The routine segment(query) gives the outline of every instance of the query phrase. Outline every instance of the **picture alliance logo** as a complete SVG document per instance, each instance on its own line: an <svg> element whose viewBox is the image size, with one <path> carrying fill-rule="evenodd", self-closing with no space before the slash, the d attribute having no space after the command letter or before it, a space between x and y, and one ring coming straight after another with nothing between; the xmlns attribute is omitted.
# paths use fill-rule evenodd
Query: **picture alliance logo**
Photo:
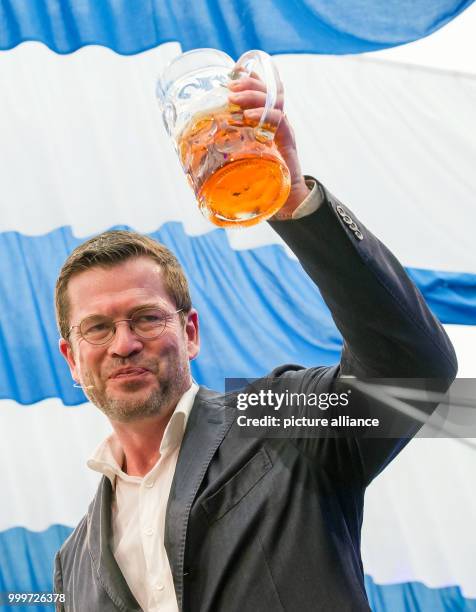
<svg viewBox="0 0 476 612"><path fill-rule="evenodd" d="M322 410L326 410L332 407L345 407L349 405L349 398L351 391L339 393L301 393L285 391L278 393L271 390L260 390L259 392L253 393L238 393L236 405L239 410L246 410L250 407L268 407L277 411L282 408L297 407L316 407Z"/></svg>

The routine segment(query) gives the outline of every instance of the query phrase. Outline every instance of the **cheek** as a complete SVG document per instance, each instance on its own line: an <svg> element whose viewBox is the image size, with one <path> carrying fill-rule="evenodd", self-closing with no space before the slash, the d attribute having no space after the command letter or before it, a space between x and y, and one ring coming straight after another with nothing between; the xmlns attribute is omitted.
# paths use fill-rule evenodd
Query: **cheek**
<svg viewBox="0 0 476 612"><path fill-rule="evenodd" d="M77 362L79 374L84 375L88 375L97 373L99 369L100 361L97 355L87 350L80 351L79 358Z"/></svg>
<svg viewBox="0 0 476 612"><path fill-rule="evenodd" d="M174 361L186 354L186 345L183 338L177 334L169 334L160 338L153 350L159 362L163 358L167 357L169 360Z"/></svg>
<svg viewBox="0 0 476 612"><path fill-rule="evenodd" d="M155 347L155 354L160 362L161 358L165 358L166 357L170 358L177 353L179 349L177 339L172 337L167 338L162 338L159 342L158 346Z"/></svg>

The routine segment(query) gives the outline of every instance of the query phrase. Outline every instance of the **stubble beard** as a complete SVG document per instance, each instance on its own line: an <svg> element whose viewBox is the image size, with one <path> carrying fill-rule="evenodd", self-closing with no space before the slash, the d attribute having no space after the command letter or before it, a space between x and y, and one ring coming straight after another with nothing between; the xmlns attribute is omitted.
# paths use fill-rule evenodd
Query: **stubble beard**
<svg viewBox="0 0 476 612"><path fill-rule="evenodd" d="M178 361L171 365L172 375L165 380L160 380L157 373L158 386L151 391L148 397L144 399L124 398L115 398L110 396L105 387L99 391L96 386L88 389L88 385L93 384L88 381L89 376L85 375L84 379L85 383L84 390L89 400L96 406L112 421L128 423L155 416L163 416L173 411L180 398L189 386L190 376L188 361L186 365ZM128 391L133 395L136 390L140 389L141 383L131 382L124 382L123 391Z"/></svg>

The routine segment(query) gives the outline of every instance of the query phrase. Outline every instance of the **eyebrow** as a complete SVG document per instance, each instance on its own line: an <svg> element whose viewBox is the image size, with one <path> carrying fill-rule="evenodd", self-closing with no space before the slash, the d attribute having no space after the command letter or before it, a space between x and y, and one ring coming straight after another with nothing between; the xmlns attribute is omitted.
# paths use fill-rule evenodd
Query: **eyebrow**
<svg viewBox="0 0 476 612"><path fill-rule="evenodd" d="M129 316L135 312L139 310L151 308L158 308L163 310L167 310L165 306L157 302L154 302L150 303L146 303L141 305L134 308L129 311Z"/></svg>
<svg viewBox="0 0 476 612"><path fill-rule="evenodd" d="M136 312L144 309L155 308L166 311L170 310L169 309L169 305L166 306L160 303L155 301L156 302L150 302L138 305L134 307L127 311L127 317L130 317ZM80 322L87 319L94 317L114 318L110 316L97 313L92 313L82 318Z"/></svg>

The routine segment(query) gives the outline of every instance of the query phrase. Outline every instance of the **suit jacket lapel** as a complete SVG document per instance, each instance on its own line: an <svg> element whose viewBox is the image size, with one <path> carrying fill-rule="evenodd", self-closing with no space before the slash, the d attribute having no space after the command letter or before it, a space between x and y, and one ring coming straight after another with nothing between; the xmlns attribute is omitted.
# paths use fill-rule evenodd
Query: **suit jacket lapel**
<svg viewBox="0 0 476 612"><path fill-rule="evenodd" d="M224 396L200 386L188 420L186 431L182 442L168 503L165 528L165 544L174 580L179 609L182 609L184 564L185 544L188 520L192 504L211 460L214 454L232 423L232 411L225 407Z"/></svg>
<svg viewBox="0 0 476 612"><path fill-rule="evenodd" d="M88 544L95 572L95 576L118 609L141 612L141 608L132 594L111 550L112 529L111 520L112 486L109 478L103 476L101 480L95 497L88 511Z"/></svg>

